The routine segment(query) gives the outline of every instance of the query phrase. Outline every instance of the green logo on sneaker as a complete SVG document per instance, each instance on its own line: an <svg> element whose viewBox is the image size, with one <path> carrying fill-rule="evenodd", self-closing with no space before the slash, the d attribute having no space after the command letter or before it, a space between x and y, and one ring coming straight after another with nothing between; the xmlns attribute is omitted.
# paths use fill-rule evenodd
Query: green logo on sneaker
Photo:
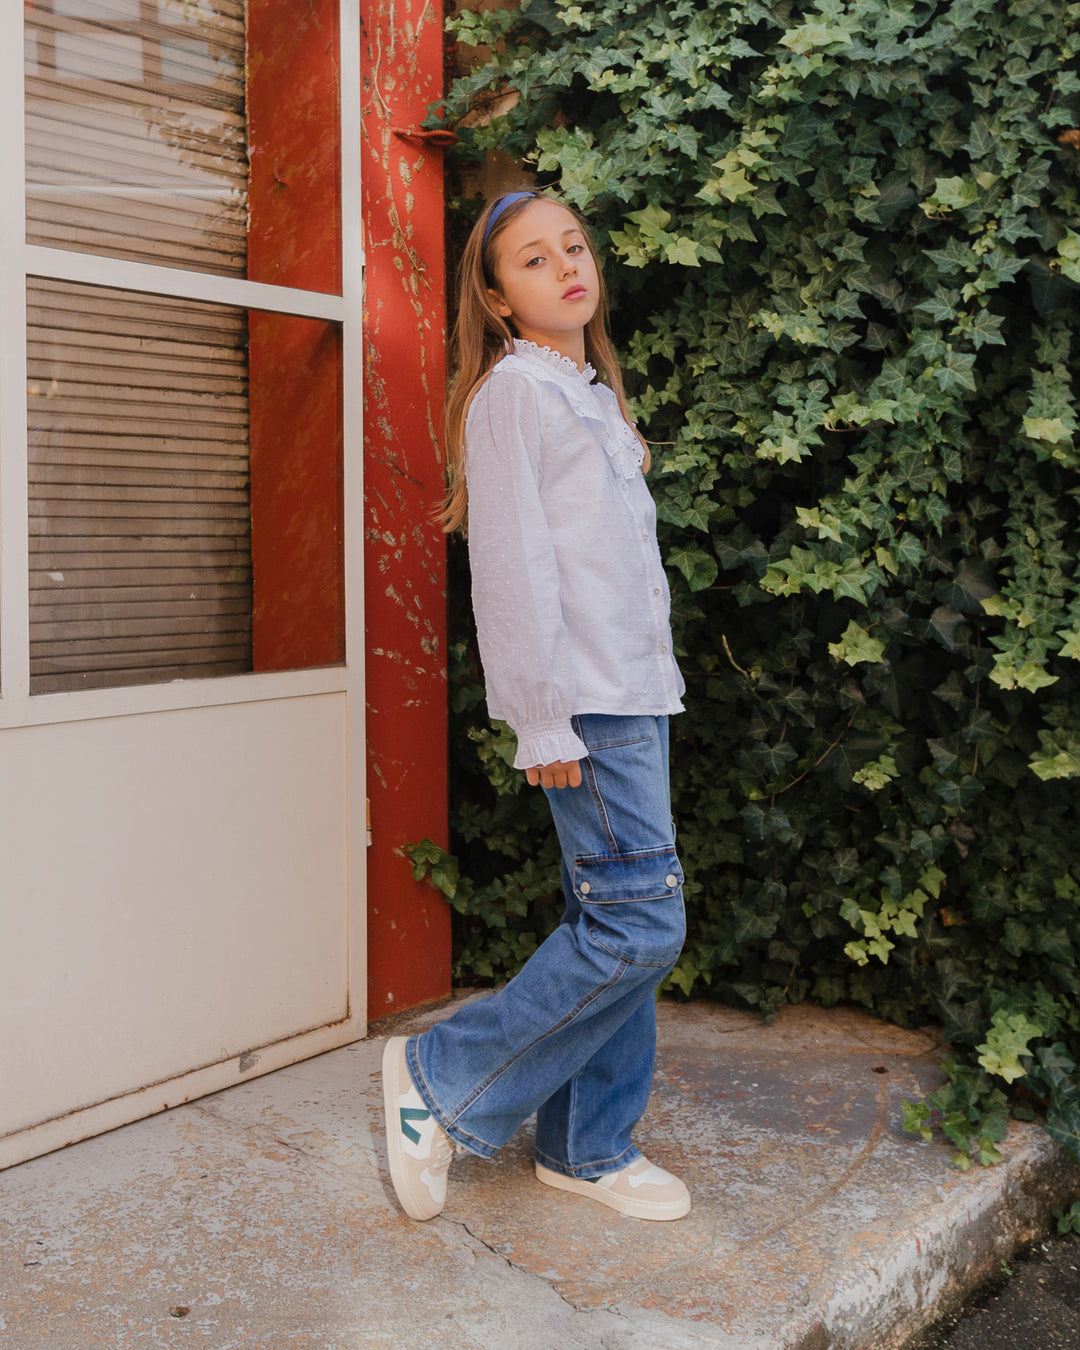
<svg viewBox="0 0 1080 1350"><path fill-rule="evenodd" d="M421 1139L419 1132L408 1123L410 1120L425 1121L430 1118L430 1112L425 1109L415 1108L399 1108L400 1114L401 1129L406 1138L415 1144L419 1144Z"/></svg>

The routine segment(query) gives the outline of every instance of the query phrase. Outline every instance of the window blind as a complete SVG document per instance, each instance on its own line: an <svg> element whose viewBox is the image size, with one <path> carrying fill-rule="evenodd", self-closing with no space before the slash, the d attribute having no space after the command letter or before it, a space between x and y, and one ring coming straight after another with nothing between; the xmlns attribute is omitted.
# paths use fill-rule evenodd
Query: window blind
<svg viewBox="0 0 1080 1350"><path fill-rule="evenodd" d="M252 621L246 315L242 310L34 279L29 286L28 357L31 691L41 693L249 671ZM247 193L244 0L35 0L25 8L27 239L39 244L224 275L246 275Z"/></svg>
<svg viewBox="0 0 1080 1350"><path fill-rule="evenodd" d="M228 275L246 273L247 157L244 98L245 42L244 0L35 0L26 9L26 66L27 238L34 243Z"/></svg>
<svg viewBox="0 0 1080 1350"><path fill-rule="evenodd" d="M237 673L251 669L252 594L248 422L247 316L243 310L34 278L29 286L28 373L31 584L31 691L41 693Z"/></svg>

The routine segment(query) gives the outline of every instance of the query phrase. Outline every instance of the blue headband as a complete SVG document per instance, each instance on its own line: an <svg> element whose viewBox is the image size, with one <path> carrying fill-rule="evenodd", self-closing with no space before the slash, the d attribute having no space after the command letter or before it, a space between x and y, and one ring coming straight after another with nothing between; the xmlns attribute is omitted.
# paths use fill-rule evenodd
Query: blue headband
<svg viewBox="0 0 1080 1350"><path fill-rule="evenodd" d="M524 199L539 196L535 191L521 191L507 194L497 200L496 204L489 217L484 231L481 248L481 257L486 249L491 232L496 222L503 212L515 203Z"/></svg>

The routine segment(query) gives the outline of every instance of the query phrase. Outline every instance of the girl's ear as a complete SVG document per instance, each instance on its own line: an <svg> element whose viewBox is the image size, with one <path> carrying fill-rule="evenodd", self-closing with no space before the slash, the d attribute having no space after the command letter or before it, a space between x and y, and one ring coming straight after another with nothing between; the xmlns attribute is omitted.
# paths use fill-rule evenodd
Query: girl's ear
<svg viewBox="0 0 1080 1350"><path fill-rule="evenodd" d="M500 317L507 318L511 316L512 310L499 293L492 288L488 288L487 293L491 300L496 312Z"/></svg>

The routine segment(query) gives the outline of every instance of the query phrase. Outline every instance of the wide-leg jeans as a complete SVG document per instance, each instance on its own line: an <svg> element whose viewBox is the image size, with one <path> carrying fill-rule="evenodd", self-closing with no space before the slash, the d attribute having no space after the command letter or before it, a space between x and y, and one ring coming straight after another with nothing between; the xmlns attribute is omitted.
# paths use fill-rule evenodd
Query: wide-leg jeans
<svg viewBox="0 0 1080 1350"><path fill-rule="evenodd" d="M561 848L566 909L560 924L510 982L492 996L464 1005L448 1020L409 1040L406 1053L411 1075L423 1100L448 1135L466 1150L489 1158L535 1110L537 1114L536 1157L546 1168L584 1179L619 1170L640 1156L630 1137L647 1104L656 1054L655 989L676 963L685 936L682 881L670 812L667 717L586 714L572 720L588 750L581 787L547 790Z"/></svg>

